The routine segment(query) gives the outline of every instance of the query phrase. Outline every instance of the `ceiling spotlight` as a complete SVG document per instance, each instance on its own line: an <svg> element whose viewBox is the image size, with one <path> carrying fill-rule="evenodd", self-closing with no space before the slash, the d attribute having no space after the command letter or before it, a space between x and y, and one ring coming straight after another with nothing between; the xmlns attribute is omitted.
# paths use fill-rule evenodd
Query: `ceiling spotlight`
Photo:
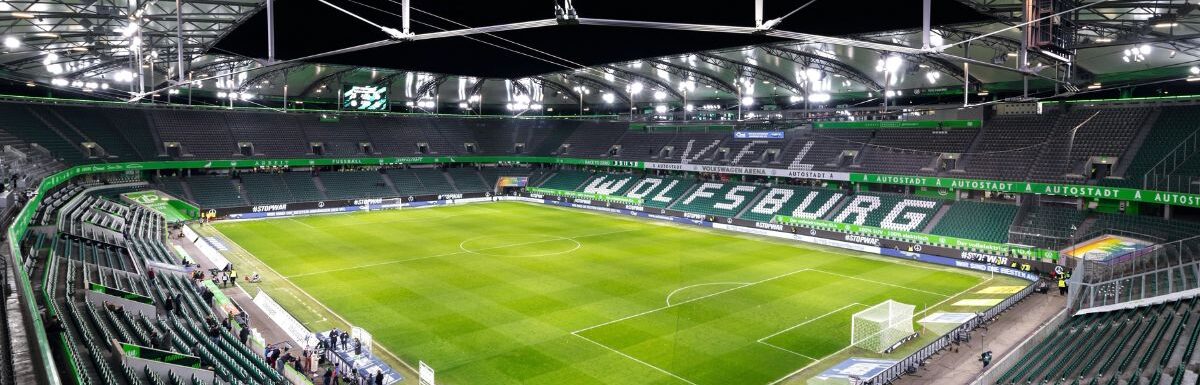
<svg viewBox="0 0 1200 385"><path fill-rule="evenodd" d="M127 70L121 70L114 75L114 79L119 82L127 83L133 80L134 75L131 71Z"/></svg>
<svg viewBox="0 0 1200 385"><path fill-rule="evenodd" d="M666 113L668 109L669 108L665 105L658 105L655 107L655 111L658 113Z"/></svg>
<svg viewBox="0 0 1200 385"><path fill-rule="evenodd" d="M615 100L615 95L611 93L604 93L601 97L604 102L608 104L612 104Z"/></svg>
<svg viewBox="0 0 1200 385"><path fill-rule="evenodd" d="M754 105L755 101L753 97L749 96L744 96L741 100L742 105L748 107Z"/></svg>
<svg viewBox="0 0 1200 385"><path fill-rule="evenodd" d="M1200 75L1200 67L1195 66L1191 66L1193 67L1190 67L1189 72L1193 75Z"/></svg>
<svg viewBox="0 0 1200 385"><path fill-rule="evenodd" d="M929 71L925 74L929 83L935 83L939 80L941 75L940 72L934 71Z"/></svg>
<svg viewBox="0 0 1200 385"><path fill-rule="evenodd" d="M640 82L634 82L630 84L629 89L628 89L630 93L635 95L640 93L644 89L644 85Z"/></svg>
<svg viewBox="0 0 1200 385"><path fill-rule="evenodd" d="M653 95L654 99L660 101L665 99L666 97L666 93L662 91L655 91Z"/></svg>
<svg viewBox="0 0 1200 385"><path fill-rule="evenodd" d="M21 47L21 41L14 37L9 36L4 39L4 46L9 49L15 49Z"/></svg>
<svg viewBox="0 0 1200 385"><path fill-rule="evenodd" d="M789 97L789 102L793 104L798 103L804 100L803 96L793 95Z"/></svg>

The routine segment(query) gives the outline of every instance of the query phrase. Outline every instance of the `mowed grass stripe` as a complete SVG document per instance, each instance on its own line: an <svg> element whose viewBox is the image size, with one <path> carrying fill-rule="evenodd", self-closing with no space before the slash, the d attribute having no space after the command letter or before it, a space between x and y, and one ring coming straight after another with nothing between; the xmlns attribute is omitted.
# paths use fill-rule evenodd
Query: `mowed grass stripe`
<svg viewBox="0 0 1200 385"><path fill-rule="evenodd" d="M518 203L489 204L216 224L220 231L343 317L372 332L376 340L408 362L426 361L438 369L439 382L450 384L686 384L655 368L659 367L699 384L764 384L807 364L803 358L756 342L763 337L854 302L872 304L891 298L919 306L936 303L981 281L977 276L854 257L821 249L768 242L715 231L671 226L652 221ZM795 279L732 297L740 290L688 303L644 321L632 319L614 324L631 330L627 333L598 328L598 341L619 350L615 352L570 334L576 330L663 307L668 295L680 288L714 282L753 282L803 269L812 269L896 285L885 286L816 271L797 274ZM733 287L701 286L674 294L673 304ZM491 255L463 252L459 245L473 238L518 233L511 239L489 237L466 243L466 247L500 247ZM536 237L575 239L582 247L558 254L574 246L552 242L508 247L503 246L537 241ZM722 365L684 365L671 357L696 357ZM811 350L811 356L846 345L830 341L827 347ZM450 256L396 263L406 259L454 253ZM728 369L743 364L752 374ZM554 254L529 258L521 254ZM646 366L623 354L654 365Z"/></svg>

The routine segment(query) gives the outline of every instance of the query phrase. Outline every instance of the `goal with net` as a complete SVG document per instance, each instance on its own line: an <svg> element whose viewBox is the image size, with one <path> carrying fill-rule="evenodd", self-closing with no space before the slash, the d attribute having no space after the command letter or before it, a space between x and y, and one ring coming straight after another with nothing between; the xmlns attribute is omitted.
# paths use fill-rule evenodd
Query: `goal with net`
<svg viewBox="0 0 1200 385"><path fill-rule="evenodd" d="M852 318L851 345L879 353L887 351L914 334L913 317L915 306L898 302L892 300L888 300L879 304L854 314Z"/></svg>

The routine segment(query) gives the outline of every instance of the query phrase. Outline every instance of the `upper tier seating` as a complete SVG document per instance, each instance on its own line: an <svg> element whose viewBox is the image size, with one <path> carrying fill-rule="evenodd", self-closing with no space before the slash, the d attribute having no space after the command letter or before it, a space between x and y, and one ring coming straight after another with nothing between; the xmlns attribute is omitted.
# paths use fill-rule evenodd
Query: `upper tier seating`
<svg viewBox="0 0 1200 385"><path fill-rule="evenodd" d="M69 162L81 162L85 156L78 146L81 144L69 141L54 130L48 127L34 115L28 106L21 104L0 103L0 129L9 132L28 144L37 144L49 151L53 157Z"/></svg>
<svg viewBox="0 0 1200 385"><path fill-rule="evenodd" d="M229 159L239 151L226 123L226 113L211 111L177 110L148 110L147 112L156 128L160 138L164 142L176 142L182 145L184 154L200 158L213 159Z"/></svg>
<svg viewBox="0 0 1200 385"><path fill-rule="evenodd" d="M627 160L640 160L647 161L657 159L660 150L668 143L669 143L679 134L675 132L647 132L639 130L629 130L622 136L617 144L621 144L621 149L616 158Z"/></svg>
<svg viewBox="0 0 1200 385"><path fill-rule="evenodd" d="M71 106L57 106L52 108L44 106L37 109L37 113L46 119L50 120L61 132L66 133L82 132L89 139L99 144L107 153L118 161L134 161L153 156L153 153L145 154L140 154L121 132L125 122L113 122L104 111L92 108ZM149 137L142 137L137 140L150 141ZM78 138L79 143L86 138ZM58 119L62 124L53 122Z"/></svg>
<svg viewBox="0 0 1200 385"><path fill-rule="evenodd" d="M1116 106L1078 107L1060 113L1056 107L1041 115L998 115L989 119L981 129L920 130L916 129L790 129L785 140L759 142L733 139L730 132L631 128L630 122L557 119L470 118L435 116L343 114L337 121L321 121L320 114L233 110L140 108L135 106L92 106L10 103L0 104L0 144L28 150L33 142L70 164L172 158L185 159L219 159L442 155L556 155L573 157L771 167L806 170L928 175L938 153L957 152L966 154L959 164L969 178L1084 183L1076 174L1089 172L1082 162L1092 156L1118 160L1114 170L1124 170L1125 182L1104 180L1106 184L1136 185L1147 168L1192 131L1190 120L1197 106L1162 107L1158 115L1153 108ZM86 158L82 142L97 141L111 156ZM1193 157L1174 172L1178 175L1200 174L1200 157ZM314 154L310 143L324 143L322 155ZM839 158L846 151L860 151L854 159ZM1142 142L1139 129L1153 127ZM617 155L608 154L614 144L623 147ZM763 154L779 150L780 155L766 160ZM1145 143L1137 152L1127 148L1133 143ZM661 152L665 145L675 148L669 155ZM246 153L243 143L253 144L253 151ZM164 143L180 143L180 148L164 147ZM934 169L934 173L944 176L947 170Z"/></svg>
<svg viewBox="0 0 1200 385"><path fill-rule="evenodd" d="M238 142L248 142L252 144L256 155L260 154L270 157L299 157L311 153L306 136L299 128L297 119L314 118L310 116L297 117L276 113L249 113L245 114L230 114L225 117L232 137Z"/></svg>
<svg viewBox="0 0 1200 385"><path fill-rule="evenodd" d="M977 144L970 154L964 157L966 174L972 177L988 179L1011 180L1023 180L1028 174L1031 159L1035 159L1042 149L1041 145L1047 138L1053 129L1056 115L1037 116L1021 115L1002 115L994 118L985 124Z"/></svg>
<svg viewBox="0 0 1200 385"><path fill-rule="evenodd" d="M959 201L950 206L933 230L931 234L999 243L1004 243L1008 241L1009 229L1019 210L1018 206L1011 204L979 202L973 201Z"/></svg>
<svg viewBox="0 0 1200 385"><path fill-rule="evenodd" d="M881 173L909 175L931 174L921 169L934 167L934 161L942 153L961 153L966 152L971 142L979 133L976 129L957 128L940 130L892 129L882 129L877 132L866 152L862 167Z"/></svg>
<svg viewBox="0 0 1200 385"><path fill-rule="evenodd" d="M605 157L612 145L616 143L618 139L628 131L628 124L613 123L583 122L562 143L570 146L565 154L557 151L553 154L562 156L583 157Z"/></svg>
<svg viewBox="0 0 1200 385"><path fill-rule="evenodd" d="M362 121L356 116L343 116L336 122L323 122L315 116L308 116L298 121L303 130L304 135L309 141L314 143L319 142L323 144L323 149L326 155L335 156L359 156L364 155L359 147L360 143L369 142L369 138L362 127Z"/></svg>
<svg viewBox="0 0 1200 385"><path fill-rule="evenodd" d="M1200 106L1169 106L1163 108L1154 122L1143 143L1127 168L1123 180L1113 179L1106 179L1101 183L1111 186L1132 187L1139 188L1143 186L1143 178L1146 173L1163 159L1169 153L1181 144L1183 140L1200 129L1200 122L1196 121L1196 116L1200 116ZM1193 157L1188 163L1200 163L1200 159Z"/></svg>
<svg viewBox="0 0 1200 385"><path fill-rule="evenodd" d="M1035 181L1063 183L1071 181L1063 174L1088 172L1080 167L1091 155L1115 158L1122 156L1151 111L1147 108L1106 108L1104 109L1078 109L1066 114L1052 132L1049 141L1032 164L1029 179Z"/></svg>
<svg viewBox="0 0 1200 385"><path fill-rule="evenodd" d="M804 142L803 146L791 146L784 152L783 157L785 162L790 160L789 169L806 170L840 170L840 155L847 150L859 150L863 148L863 144L870 141L872 131L857 129L833 129L831 130L816 130L808 136L799 138L796 142ZM808 145L810 141L812 145Z"/></svg>

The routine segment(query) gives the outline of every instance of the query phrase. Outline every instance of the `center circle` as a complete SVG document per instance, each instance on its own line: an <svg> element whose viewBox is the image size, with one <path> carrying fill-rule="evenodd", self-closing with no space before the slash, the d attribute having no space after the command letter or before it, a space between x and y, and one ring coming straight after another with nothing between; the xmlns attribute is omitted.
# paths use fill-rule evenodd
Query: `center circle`
<svg viewBox="0 0 1200 385"><path fill-rule="evenodd" d="M524 258L549 256L569 253L578 249L582 246L579 242L569 238L557 236L538 234L497 234L475 237L463 241L459 244L460 249L468 253L499 257L519 257Z"/></svg>

